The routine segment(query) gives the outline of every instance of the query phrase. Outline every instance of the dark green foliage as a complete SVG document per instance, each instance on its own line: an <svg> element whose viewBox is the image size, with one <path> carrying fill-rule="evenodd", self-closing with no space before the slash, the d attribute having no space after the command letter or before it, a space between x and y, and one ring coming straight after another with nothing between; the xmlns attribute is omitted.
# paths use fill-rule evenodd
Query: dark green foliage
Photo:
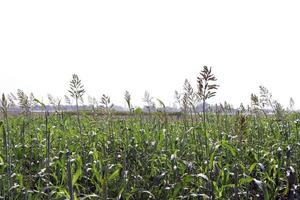
<svg viewBox="0 0 300 200"><path fill-rule="evenodd" d="M77 131L76 116L66 115L64 121L51 114L47 122L51 136L51 144L49 169L44 168L44 163L49 145L45 137L45 120L40 115L33 118L25 136L26 143L23 150L19 130L19 126L23 119L18 117L10 117L10 135L12 147L9 151L12 161L12 172L8 180L7 172L8 162L1 156L0 162L0 174L2 178L0 196L9 196L13 199L22 199L26 197L33 199L56 199L71 198L73 193L74 198L93 199L117 198L122 199L153 199L210 198L233 199L237 197L241 199L260 198L286 198L299 195L299 147L297 123L291 123L290 127L280 124L300 118L300 116L293 114L285 116L286 122L273 122L273 117L239 115L235 116L207 113L209 121L207 125L209 148L207 155L203 135L199 140L195 140L194 135L198 128L191 128L186 132L182 121L168 115L168 129L163 122L155 114L152 121L139 122L144 119L128 117L124 120L112 119L107 124L107 118L96 118L84 114L81 119L85 134L80 138ZM1 135L1 142L5 142L2 138L5 133L2 122ZM285 137L285 129L289 130L289 138ZM273 133L268 125L271 121L274 131ZM6 150L2 149L1 155L5 155ZM86 144L84 149L80 147L82 143ZM223 122L229 123L229 129ZM59 124L64 123L64 129Z"/></svg>
<svg viewBox="0 0 300 200"><path fill-rule="evenodd" d="M7 111L12 102L2 94L1 103L1 111L4 117L0 124L0 199L18 199L23 200L58 199L119 199L242 199L300 199L299 173L300 169L300 143L299 139L300 115L295 112L286 112L278 102L271 100L271 94L262 86L260 97L251 94L252 107L247 110L242 106L238 112L234 112L231 105L226 102L214 111L210 110L203 117L195 110L196 94L187 80L185 84L185 91L182 95L176 92L176 98L181 107L181 113L167 114L164 102L160 100L155 112L144 113L140 108L133 109L129 91L124 94L130 113L117 113L112 110L112 104L108 96L103 95L100 100L101 111L96 107L91 111L79 111L78 102L85 91L77 75L73 75L70 85L70 94L76 101L76 113L61 111L58 102L56 112L49 113L45 104L20 90L18 92L19 105L25 115L9 116ZM204 67L198 79L198 96L203 102L214 95L218 85L211 83L217 80L208 68ZM35 102L43 108L44 115L30 112ZM148 92L145 96L145 101L149 107L154 105ZM271 115L266 113L264 106L272 107Z"/></svg>

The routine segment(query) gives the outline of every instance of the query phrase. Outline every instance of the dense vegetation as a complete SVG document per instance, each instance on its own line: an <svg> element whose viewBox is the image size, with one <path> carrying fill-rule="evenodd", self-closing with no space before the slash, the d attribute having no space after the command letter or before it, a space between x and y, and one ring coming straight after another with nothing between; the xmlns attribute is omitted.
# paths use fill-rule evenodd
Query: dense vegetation
<svg viewBox="0 0 300 200"><path fill-rule="evenodd" d="M154 101L147 92L144 99L149 109L146 113L132 107L130 94L126 91L125 98L130 111L125 115L114 115L109 96L103 95L100 101L100 106L96 106L90 111L81 111L78 105L85 91L78 76L74 75L70 85L70 96L75 99L76 113L63 112L59 107L60 101L55 101L51 98L53 104L57 104L56 112L49 113L45 104L20 90L15 99L3 94L1 102L2 120L0 124L1 143L0 170L0 199L7 199L203 199L300 199L300 190L299 180L300 164L300 115L292 111L286 112L279 103L273 100L268 90L262 86L260 95L251 95L252 105L246 109L242 106L236 111L227 104L218 106L214 109L205 108L206 102L215 95L218 86L214 84L216 80L210 69L204 67L197 81L197 91L186 80L183 93L175 92L182 111L176 115L171 115L165 111L164 103L158 99L159 106L153 112ZM9 106L16 102L21 107L23 112L16 116L9 115ZM39 104L45 111L41 114L30 113L33 104ZM204 112L198 113L195 108L200 101ZM267 112L267 107L272 112Z"/></svg>

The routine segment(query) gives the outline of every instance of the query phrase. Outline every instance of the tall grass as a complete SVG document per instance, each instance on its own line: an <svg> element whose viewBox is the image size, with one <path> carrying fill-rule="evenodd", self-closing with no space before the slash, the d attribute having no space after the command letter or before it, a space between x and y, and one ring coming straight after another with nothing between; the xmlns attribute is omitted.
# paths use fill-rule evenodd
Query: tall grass
<svg viewBox="0 0 300 200"><path fill-rule="evenodd" d="M176 99L181 111L175 115L167 112L167 108L163 101L159 100L156 106L151 95L146 93L144 99L147 106L152 107L145 112L132 106L132 99L129 91L125 93L124 100L128 107L128 113L119 114L114 111L112 101L106 94L97 100L90 101L95 105L91 111L79 110L79 102L85 91L77 75L73 75L69 92L75 101L76 113L62 111L59 100L52 99L53 105L57 105L56 112L48 112L46 105L31 95L26 95L22 90L18 91L18 103L22 110L21 115L10 115L9 110L16 99L2 94L1 103L0 141L1 145L0 166L0 199L200 199L300 199L300 190L299 176L300 164L300 143L299 139L300 115L291 109L287 111L276 101L265 87L260 87L260 95L251 94L252 106L247 108L243 106L236 110L226 103L207 108L207 101L216 94L216 79L209 68L204 67L197 79L197 90L190 83L186 82L183 92L176 92ZM43 114L32 113L32 107L36 104L45 109ZM198 111L198 105L204 105L202 113ZM71 100L67 97L67 101L72 104Z"/></svg>

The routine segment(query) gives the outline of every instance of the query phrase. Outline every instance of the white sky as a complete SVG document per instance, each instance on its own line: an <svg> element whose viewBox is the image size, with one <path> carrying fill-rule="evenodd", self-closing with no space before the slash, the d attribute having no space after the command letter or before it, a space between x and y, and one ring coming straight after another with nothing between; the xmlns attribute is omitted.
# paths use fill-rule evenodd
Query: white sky
<svg viewBox="0 0 300 200"><path fill-rule="evenodd" d="M45 98L48 93L63 97L67 92L69 82L73 73L77 73L82 80L89 95L99 97L103 93L107 93L115 104L124 105L123 95L126 89L131 92L134 105L142 105L142 99L145 89L153 96L162 99L169 106L174 100L174 90L181 90L185 77L196 85L196 78L203 65L212 66L220 85L218 94L211 102L221 102L225 100L237 106L241 102L248 103L252 92L258 93L258 85L265 85L281 103L287 106L290 96L294 98L297 108L300 108L299 74L300 60L300 30L299 26L300 14L300 1L257 0L247 1L238 0L204 1L141 1L73 1L11 1L0 1L0 92L15 92L19 88Z"/></svg>

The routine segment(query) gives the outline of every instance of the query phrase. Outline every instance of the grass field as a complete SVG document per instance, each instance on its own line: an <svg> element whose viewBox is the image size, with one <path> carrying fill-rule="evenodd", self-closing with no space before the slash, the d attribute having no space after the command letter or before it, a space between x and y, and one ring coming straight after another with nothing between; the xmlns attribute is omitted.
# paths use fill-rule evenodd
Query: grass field
<svg viewBox="0 0 300 200"><path fill-rule="evenodd" d="M46 108L43 103L19 90L16 100L23 112L18 115L8 116L9 105L14 102L6 95L2 95L1 106L2 116L0 124L1 147L0 164L0 199L163 199L300 199L299 175L300 169L300 115L296 112L284 110L279 103L272 101L268 91L262 87L260 96L252 95L252 104L248 109L242 108L235 110L225 104L212 111L205 108L201 113L195 111L194 94L198 94L201 102L206 103L215 93L217 85L205 92L205 84L200 82L205 80L205 72L207 80L214 81L205 68L198 79L198 92L193 91L185 82L184 92L177 96L182 111L175 116L167 113L163 102L159 100L156 110L147 114L131 106L131 96L127 91L125 97L130 112L123 116L114 114L109 97L104 95L101 100L101 107L97 107L92 111L80 111L78 101L84 94L83 86L78 77L73 76L69 91L77 106L77 111L71 114L58 109L51 114L46 109L39 115L30 112L32 104L39 104L42 108ZM148 93L145 100L150 107L152 100ZM263 106L270 105L271 113L266 113Z"/></svg>

